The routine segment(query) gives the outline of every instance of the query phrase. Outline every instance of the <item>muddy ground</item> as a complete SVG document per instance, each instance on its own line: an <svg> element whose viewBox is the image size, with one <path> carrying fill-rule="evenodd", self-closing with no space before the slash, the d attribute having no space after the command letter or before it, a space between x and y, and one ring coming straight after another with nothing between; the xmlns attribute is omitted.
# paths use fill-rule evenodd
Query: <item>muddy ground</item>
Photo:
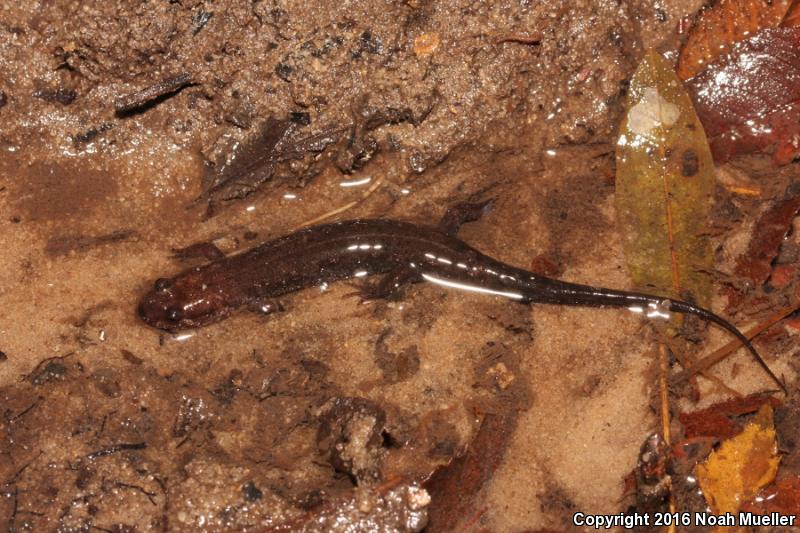
<svg viewBox="0 0 800 533"><path fill-rule="evenodd" d="M204 260L176 260L174 250L210 240L229 254L320 219L388 217L435 225L448 206L470 199L495 198L491 213L460 231L464 240L495 258L573 281L630 289L615 222L613 149L626 83L646 47L675 50L677 20L698 9L699 1L470 2L296 1L5 2L0 2L0 454L0 529L11 531L194 531L327 530L343 523L394 530L417 529L507 532L572 529L573 512L614 513L626 508L624 478L633 470L640 445L658 425L653 403L656 334L648 324L626 311L515 305L507 301L416 284L398 301L361 303L346 282L285 297L285 311L266 317L244 311L224 321L177 337L148 327L135 316L136 303L157 279ZM239 144L257 138L270 117L285 126L279 161L258 164L248 183L220 183L220 173ZM719 205L736 207L737 223L717 228L714 239L721 272L730 272L760 209L759 201L719 186ZM780 191L798 176L794 167L753 174L766 163L756 158L721 168L721 182L757 183L767 191ZM742 394L771 387L743 352L714 371ZM793 380L793 341L762 348L774 370ZM695 348L707 352L728 338L710 329ZM704 405L725 392L701 380ZM757 320L758 313L733 317L738 324Z"/></svg>

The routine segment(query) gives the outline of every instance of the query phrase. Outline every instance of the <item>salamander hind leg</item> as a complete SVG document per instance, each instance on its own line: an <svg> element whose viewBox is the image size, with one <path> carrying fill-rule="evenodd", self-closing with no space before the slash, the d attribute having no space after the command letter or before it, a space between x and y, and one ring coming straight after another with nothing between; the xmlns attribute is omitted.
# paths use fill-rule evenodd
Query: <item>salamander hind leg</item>
<svg viewBox="0 0 800 533"><path fill-rule="evenodd" d="M465 223L475 221L481 218L490 209L494 199L491 199L475 203L467 202L454 205L447 210L439 224L440 229L449 235L454 236L456 235L461 225Z"/></svg>
<svg viewBox="0 0 800 533"><path fill-rule="evenodd" d="M367 302L377 300L389 300L398 298L409 284L420 281L420 277L418 272L409 268L402 267L389 272L376 282L366 282L358 286L356 292L350 293L346 296L356 296L360 298L362 302Z"/></svg>

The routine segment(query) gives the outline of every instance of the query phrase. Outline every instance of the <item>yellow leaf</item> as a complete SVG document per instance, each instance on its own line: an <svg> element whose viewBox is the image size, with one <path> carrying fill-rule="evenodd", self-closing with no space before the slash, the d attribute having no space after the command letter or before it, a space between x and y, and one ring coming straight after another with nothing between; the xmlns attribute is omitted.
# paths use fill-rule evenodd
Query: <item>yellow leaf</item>
<svg viewBox="0 0 800 533"><path fill-rule="evenodd" d="M623 120L617 145L616 204L627 262L636 285L643 288L655 287L658 291L676 298L685 298L689 295L702 305L707 305L711 292L711 281L706 273L713 268L713 258L706 227L712 204L715 177L712 158L706 137L691 100L669 64L660 54L650 50L645 56L631 81Z"/></svg>
<svg viewBox="0 0 800 533"><path fill-rule="evenodd" d="M718 450L714 451L705 462L696 467L696 477L708 504L716 514L736 513L744 503L751 501L759 489L765 486L775 479L780 459L777 455L777 447L773 422L772 408L765 403L742 433L723 442Z"/></svg>

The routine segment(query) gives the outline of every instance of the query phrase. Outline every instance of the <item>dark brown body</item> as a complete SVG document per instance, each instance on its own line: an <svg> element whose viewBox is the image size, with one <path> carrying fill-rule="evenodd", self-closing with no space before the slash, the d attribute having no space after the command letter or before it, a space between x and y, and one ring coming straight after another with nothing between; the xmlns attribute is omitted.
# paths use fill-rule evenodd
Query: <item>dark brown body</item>
<svg viewBox="0 0 800 533"><path fill-rule="evenodd" d="M655 295L581 285L551 279L502 263L479 252L454 236L460 221L445 229L392 220L365 219L339 222L308 228L263 244L243 253L219 259L203 266L190 269L170 279L160 279L139 304L139 316L149 325L170 331L202 326L226 317L239 307L246 306L268 312L277 307L273 299L298 290L349 278L386 274L382 280L365 292L367 297L387 297L410 282L428 281L452 288L502 296L521 303L542 303L563 305L627 307L652 317L670 311L693 314L720 325L742 341L766 369L765 365L746 338L733 325L711 312L687 302L666 299Z"/></svg>

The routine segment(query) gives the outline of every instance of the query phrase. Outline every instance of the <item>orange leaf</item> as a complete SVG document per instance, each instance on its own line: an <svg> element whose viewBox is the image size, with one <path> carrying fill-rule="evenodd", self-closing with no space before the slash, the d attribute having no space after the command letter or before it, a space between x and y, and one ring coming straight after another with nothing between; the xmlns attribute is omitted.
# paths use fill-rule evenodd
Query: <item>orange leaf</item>
<svg viewBox="0 0 800 533"><path fill-rule="evenodd" d="M776 475L780 459L777 454L777 447L771 407L763 405L753 420L747 425L742 433L722 443L720 447L711 454L705 463L698 465L695 471L698 482L709 505L716 514L736 513L743 503L751 500L760 489L772 482Z"/></svg>
<svg viewBox="0 0 800 533"><path fill-rule="evenodd" d="M677 74L682 81L694 76L719 57L728 53L733 44L755 34L761 29L776 27L780 25L789 9L791 0L720 0L710 8L702 11L697 22L692 28L680 54L677 67Z"/></svg>

